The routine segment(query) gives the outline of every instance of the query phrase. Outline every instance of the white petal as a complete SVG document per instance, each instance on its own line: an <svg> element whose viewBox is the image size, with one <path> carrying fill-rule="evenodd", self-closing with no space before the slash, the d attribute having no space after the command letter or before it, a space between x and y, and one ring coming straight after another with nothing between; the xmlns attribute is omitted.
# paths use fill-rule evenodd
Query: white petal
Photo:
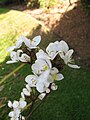
<svg viewBox="0 0 90 120"><path fill-rule="evenodd" d="M37 82L37 77L34 75L28 75L25 79L25 80L31 87L35 87Z"/></svg>
<svg viewBox="0 0 90 120"><path fill-rule="evenodd" d="M16 120L17 120L17 119L20 115L20 108L18 109L14 109Z"/></svg>
<svg viewBox="0 0 90 120"><path fill-rule="evenodd" d="M72 55L74 51L75 50L71 49L66 53L66 57L67 55L69 59Z"/></svg>
<svg viewBox="0 0 90 120"><path fill-rule="evenodd" d="M6 64L9 64L19 62L17 61L7 61Z"/></svg>
<svg viewBox="0 0 90 120"><path fill-rule="evenodd" d="M48 59L46 59L46 62L50 70L52 67L52 65L50 60Z"/></svg>
<svg viewBox="0 0 90 120"><path fill-rule="evenodd" d="M20 108L24 108L26 105L27 104L26 101L25 101L21 99L19 102L20 104Z"/></svg>
<svg viewBox="0 0 90 120"><path fill-rule="evenodd" d="M38 59L50 59L50 57L41 49L40 48L39 52L36 53L37 60Z"/></svg>
<svg viewBox="0 0 90 120"><path fill-rule="evenodd" d="M37 36L33 38L31 43L33 46L37 46L41 41L41 36Z"/></svg>
<svg viewBox="0 0 90 120"><path fill-rule="evenodd" d="M64 76L61 74L57 74L56 77L57 82L58 81L64 79Z"/></svg>
<svg viewBox="0 0 90 120"><path fill-rule="evenodd" d="M18 59L17 52L13 51L10 53L10 57L12 61L20 61Z"/></svg>
<svg viewBox="0 0 90 120"><path fill-rule="evenodd" d="M12 51L17 47L15 46L11 46L5 50L8 51L6 52Z"/></svg>
<svg viewBox="0 0 90 120"><path fill-rule="evenodd" d="M48 79L50 71L51 70L47 70L44 72L38 77L37 82L43 83L44 82Z"/></svg>
<svg viewBox="0 0 90 120"><path fill-rule="evenodd" d="M22 39L26 46L30 48L31 44L30 40L27 38L23 36L22 35Z"/></svg>
<svg viewBox="0 0 90 120"><path fill-rule="evenodd" d="M46 95L46 93L42 93L37 97L41 100L43 100Z"/></svg>
<svg viewBox="0 0 90 120"><path fill-rule="evenodd" d="M23 92L21 92L21 96L23 100L25 100L25 96Z"/></svg>
<svg viewBox="0 0 90 120"><path fill-rule="evenodd" d="M14 117L15 113L16 112L12 111L9 113L9 117Z"/></svg>
<svg viewBox="0 0 90 120"><path fill-rule="evenodd" d="M22 120L25 120L25 118L26 117L22 116Z"/></svg>
<svg viewBox="0 0 90 120"><path fill-rule="evenodd" d="M47 79L48 84L49 83L52 83L54 80L52 76L53 75L49 75Z"/></svg>
<svg viewBox="0 0 90 120"><path fill-rule="evenodd" d="M25 88L23 88L23 92L26 96L30 96L30 92Z"/></svg>
<svg viewBox="0 0 90 120"><path fill-rule="evenodd" d="M58 47L59 42L57 41L53 43L51 43L47 46L46 51L51 58L51 60L53 60L59 52L59 45Z"/></svg>
<svg viewBox="0 0 90 120"><path fill-rule="evenodd" d="M58 86L54 83L52 83L51 88L53 90L57 90Z"/></svg>
<svg viewBox="0 0 90 120"><path fill-rule="evenodd" d="M16 54L18 58L18 60L20 56L23 52L20 48L19 51L18 49Z"/></svg>
<svg viewBox="0 0 90 120"><path fill-rule="evenodd" d="M23 36L21 35L17 40L15 44L16 48L20 48L22 46L23 40Z"/></svg>
<svg viewBox="0 0 90 120"><path fill-rule="evenodd" d="M26 54L22 54L20 58L19 56L19 60L22 62L30 62L30 56L29 56Z"/></svg>
<svg viewBox="0 0 90 120"><path fill-rule="evenodd" d="M11 101L8 101L8 105L11 109L13 105Z"/></svg>
<svg viewBox="0 0 90 120"><path fill-rule="evenodd" d="M13 108L17 108L19 106L19 102L18 101L14 101L13 104Z"/></svg>
<svg viewBox="0 0 90 120"><path fill-rule="evenodd" d="M65 53L69 50L69 46L68 45L65 41L61 40L59 45L60 47L60 51Z"/></svg>
<svg viewBox="0 0 90 120"><path fill-rule="evenodd" d="M30 86L29 85L28 83L26 86L26 87L29 92L33 91L32 90Z"/></svg>
<svg viewBox="0 0 90 120"><path fill-rule="evenodd" d="M69 67L79 69L81 67L77 65L68 64Z"/></svg>
<svg viewBox="0 0 90 120"><path fill-rule="evenodd" d="M46 93L50 93L50 89L48 87L46 90Z"/></svg>
<svg viewBox="0 0 90 120"><path fill-rule="evenodd" d="M57 68L55 67L52 68L50 73L53 74L57 74L59 72Z"/></svg>
<svg viewBox="0 0 90 120"><path fill-rule="evenodd" d="M65 64L71 63L72 61L72 55L74 51L72 50L74 49L72 49L68 51L62 59L64 60Z"/></svg>
<svg viewBox="0 0 90 120"><path fill-rule="evenodd" d="M43 83L39 83L39 81L36 85L36 87L37 91L41 93L45 91L44 84Z"/></svg>

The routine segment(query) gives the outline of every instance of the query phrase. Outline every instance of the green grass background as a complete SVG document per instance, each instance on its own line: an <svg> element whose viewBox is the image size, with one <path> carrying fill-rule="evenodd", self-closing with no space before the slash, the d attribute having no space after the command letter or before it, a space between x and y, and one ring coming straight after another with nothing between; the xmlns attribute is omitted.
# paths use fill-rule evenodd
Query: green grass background
<svg viewBox="0 0 90 120"><path fill-rule="evenodd" d="M84 68L82 65L79 70L73 69L66 67L63 71L63 73L65 77L65 79L59 82L57 82L58 86L58 90L50 94L45 102L35 111L30 119L31 120L90 120L90 73L90 69ZM27 36L32 36L32 35L37 27L39 26L37 22L33 20L30 16L18 11L5 9L6 8L0 8L0 81L6 76L19 66L22 65L19 63L7 65L6 66L6 61L10 59L8 56L9 55L6 51L6 48L13 44L18 36L21 34ZM8 114L10 110L7 106L7 101L10 100L18 100L20 96L20 93L25 84L24 79L27 75L31 73L31 71L30 66L26 65L16 72L10 77L3 82L0 86L4 86L3 90L1 91L0 92L0 120L9 120L8 115ZM44 41L44 45L46 41ZM50 38L49 36L48 39Z"/></svg>

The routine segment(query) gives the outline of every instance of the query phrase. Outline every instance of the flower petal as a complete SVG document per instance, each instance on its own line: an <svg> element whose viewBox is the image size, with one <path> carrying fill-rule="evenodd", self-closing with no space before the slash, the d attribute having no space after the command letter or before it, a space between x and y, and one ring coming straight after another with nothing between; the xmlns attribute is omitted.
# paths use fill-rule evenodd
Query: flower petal
<svg viewBox="0 0 90 120"><path fill-rule="evenodd" d="M9 64L19 62L17 61L7 61L6 64Z"/></svg>
<svg viewBox="0 0 90 120"><path fill-rule="evenodd" d="M9 117L14 117L15 113L16 112L12 111L9 113Z"/></svg>
<svg viewBox="0 0 90 120"><path fill-rule="evenodd" d="M16 48L20 48L22 45L24 36L21 35L17 40L15 43Z"/></svg>
<svg viewBox="0 0 90 120"><path fill-rule="evenodd" d="M25 88L23 88L23 92L26 96L30 96L30 92Z"/></svg>
<svg viewBox="0 0 90 120"><path fill-rule="evenodd" d="M59 81L65 78L64 77L62 74L57 74L56 76L56 80Z"/></svg>
<svg viewBox="0 0 90 120"><path fill-rule="evenodd" d="M11 109L13 105L11 101L8 101L8 105Z"/></svg>
<svg viewBox="0 0 90 120"><path fill-rule="evenodd" d="M11 46L5 50L8 51L6 52L12 51L17 47L15 46Z"/></svg>
<svg viewBox="0 0 90 120"><path fill-rule="evenodd" d="M44 84L39 82L36 84L36 87L37 91L41 93L45 91L44 86Z"/></svg>
<svg viewBox="0 0 90 120"><path fill-rule="evenodd" d="M20 106L20 108L24 108L26 105L27 104L26 101L25 101L21 99L19 102Z"/></svg>
<svg viewBox="0 0 90 120"><path fill-rule="evenodd" d="M65 53L69 50L69 46L68 45L65 41L61 40L59 44L60 50L60 51Z"/></svg>
<svg viewBox="0 0 90 120"><path fill-rule="evenodd" d="M59 72L57 68L55 67L52 68L50 73L53 74L57 74Z"/></svg>
<svg viewBox="0 0 90 120"><path fill-rule="evenodd" d="M21 55L21 57L19 57L19 60L22 62L30 62L31 60L29 55L28 57L28 55L24 53L24 54Z"/></svg>
<svg viewBox="0 0 90 120"><path fill-rule="evenodd" d="M19 102L15 100L13 103L13 108L17 108L19 106Z"/></svg>
<svg viewBox="0 0 90 120"><path fill-rule="evenodd" d="M79 69L81 67L77 65L68 64L69 67Z"/></svg>
<svg viewBox="0 0 90 120"><path fill-rule="evenodd" d="M35 37L32 39L32 40L31 44L36 47L41 41L41 36L40 35Z"/></svg>
<svg viewBox="0 0 90 120"><path fill-rule="evenodd" d="M57 90L58 86L54 83L52 83L51 88L53 90Z"/></svg>
<svg viewBox="0 0 90 120"><path fill-rule="evenodd" d="M37 82L37 77L34 75L28 75L25 79L25 80L31 87L35 87Z"/></svg>
<svg viewBox="0 0 90 120"><path fill-rule="evenodd" d="M37 60L38 59L50 59L50 57L41 49L40 48L39 52L36 53Z"/></svg>
<svg viewBox="0 0 90 120"><path fill-rule="evenodd" d="M41 100L43 100L46 95L46 93L42 93L37 97Z"/></svg>

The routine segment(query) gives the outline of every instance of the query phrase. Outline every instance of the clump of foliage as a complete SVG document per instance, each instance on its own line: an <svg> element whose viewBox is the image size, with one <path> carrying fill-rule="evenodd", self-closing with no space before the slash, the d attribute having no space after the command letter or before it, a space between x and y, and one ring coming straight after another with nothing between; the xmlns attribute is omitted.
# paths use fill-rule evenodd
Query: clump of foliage
<svg viewBox="0 0 90 120"><path fill-rule="evenodd" d="M24 0L27 6L27 7L34 8L38 8L39 7L39 3L38 0Z"/></svg>
<svg viewBox="0 0 90 120"><path fill-rule="evenodd" d="M58 4L60 1L58 0L25 0L25 1L27 5L27 7L35 8L35 7L39 8L38 7L44 8L48 8L53 7L53 6Z"/></svg>
<svg viewBox="0 0 90 120"><path fill-rule="evenodd" d="M40 7L45 8L53 7L53 6L58 4L59 2L59 0L39 0L40 6Z"/></svg>

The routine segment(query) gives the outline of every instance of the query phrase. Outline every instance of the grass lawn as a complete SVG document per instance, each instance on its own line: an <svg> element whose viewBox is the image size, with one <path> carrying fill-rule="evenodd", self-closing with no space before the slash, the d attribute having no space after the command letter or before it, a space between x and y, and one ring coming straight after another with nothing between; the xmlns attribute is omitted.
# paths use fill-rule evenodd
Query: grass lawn
<svg viewBox="0 0 90 120"><path fill-rule="evenodd" d="M89 69L83 68L82 66L79 70L68 68L66 67L63 71L65 78L64 80L57 83L58 85L58 90L52 93L42 105L34 112L30 120L90 120L90 74ZM4 8L0 8L0 82L3 79L10 73L18 67L20 66L20 63L13 64L7 65L5 64L7 60L8 58L9 60L8 54L5 49L14 43L16 38L21 34L26 36L30 36L33 34L33 30L34 30L38 27L38 23L35 21L29 16L21 12L20 12L13 10L8 10ZM0 86L4 86L3 90L1 91L0 92L0 120L9 120L8 116L8 112L11 110L7 107L7 101L10 100L18 100L20 96L20 93L25 84L24 83L24 79L31 71L30 67L27 66L29 65L24 65L23 67L11 75L11 76L4 80Z"/></svg>

